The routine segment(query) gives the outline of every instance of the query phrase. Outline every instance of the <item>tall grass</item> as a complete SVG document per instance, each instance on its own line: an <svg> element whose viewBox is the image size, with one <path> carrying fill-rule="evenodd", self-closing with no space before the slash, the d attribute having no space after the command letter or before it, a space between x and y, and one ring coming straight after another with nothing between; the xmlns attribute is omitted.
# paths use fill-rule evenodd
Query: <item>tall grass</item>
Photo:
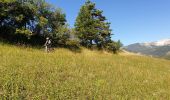
<svg viewBox="0 0 170 100"><path fill-rule="evenodd" d="M42 50L38 50L29 48L19 48L14 46L8 45L0 44L0 99L7 100L21 100L25 99L30 100L34 99L37 100L47 100L45 99L54 100L65 100L69 99L76 100L105 100L120 99L118 100L132 99L143 100L141 99L152 100L150 99L166 100L170 99L170 61L166 60L147 57L130 55L115 55L98 51L92 51L83 49L81 53L77 53L64 49L56 49L55 52L50 53L46 53Z"/></svg>

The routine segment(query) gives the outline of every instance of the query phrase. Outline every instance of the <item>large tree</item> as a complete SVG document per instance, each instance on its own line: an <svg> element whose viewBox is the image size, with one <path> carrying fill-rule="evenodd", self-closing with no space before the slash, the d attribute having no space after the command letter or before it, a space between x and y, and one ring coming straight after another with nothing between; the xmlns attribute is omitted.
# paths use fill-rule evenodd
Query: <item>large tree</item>
<svg viewBox="0 0 170 100"><path fill-rule="evenodd" d="M30 21L34 20L34 11L27 6L22 5L18 2L11 1L11 3L10 0L8 1L0 2L0 31L1 29L0 33L3 34L12 33L14 34L18 29L18 32L22 30L27 30L27 26L31 25Z"/></svg>
<svg viewBox="0 0 170 100"><path fill-rule="evenodd" d="M18 37L16 38L11 40L18 40L18 38L20 38L27 41L28 39L21 37L21 33L23 37L29 37L29 41L31 37L37 37L33 39L36 41L41 38L50 37L56 41L55 39L59 40L59 39L65 38L65 33L69 33L67 31L63 31L63 30L67 30L66 24L66 20L65 15L60 9L55 9L44 0L27 0L26 2L22 2L25 0L4 0L0 1L0 36L4 35L6 39L10 37L11 39L12 37L6 34L9 33ZM40 42L43 43L43 41ZM20 35L19 37L17 36Z"/></svg>
<svg viewBox="0 0 170 100"><path fill-rule="evenodd" d="M75 30L77 34L81 41L81 44L85 46L90 47L94 44L96 44L99 48L103 48L110 40L111 42L111 36L110 23L107 23L106 20L105 16L103 16L103 11L96 9L95 4L88 0L81 8L76 20L75 25Z"/></svg>

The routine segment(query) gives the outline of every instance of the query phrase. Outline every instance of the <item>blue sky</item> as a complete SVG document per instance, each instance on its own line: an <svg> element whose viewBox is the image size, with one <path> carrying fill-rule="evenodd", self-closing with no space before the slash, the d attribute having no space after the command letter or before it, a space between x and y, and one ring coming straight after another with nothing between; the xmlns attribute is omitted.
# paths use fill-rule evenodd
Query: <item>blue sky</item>
<svg viewBox="0 0 170 100"><path fill-rule="evenodd" d="M112 33L114 34L112 37L113 40L117 40L119 39L124 43L122 44L126 45L138 42L147 42L170 38L170 0L90 0L95 3L96 3L96 7L104 11L104 14L108 20L111 24ZM64 13L66 13L67 18L66 16L68 22L71 27L74 27L74 23L77 15L81 6L82 5L83 5L86 0L46 0L49 2L54 6L62 9Z"/></svg>

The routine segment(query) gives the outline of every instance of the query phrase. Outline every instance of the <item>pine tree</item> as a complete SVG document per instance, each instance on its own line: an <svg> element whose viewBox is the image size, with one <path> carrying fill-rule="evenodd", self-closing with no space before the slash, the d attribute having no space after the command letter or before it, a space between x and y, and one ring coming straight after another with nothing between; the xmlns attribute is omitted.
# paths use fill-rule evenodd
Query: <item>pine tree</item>
<svg viewBox="0 0 170 100"><path fill-rule="evenodd" d="M100 48L104 48L106 44L110 41L111 41L111 36L110 23L107 23L106 20L105 16L103 16L103 11L96 9L95 4L88 0L81 8L77 18L76 20L75 27L76 32L81 41L81 44L84 46L88 47L92 47L93 44L95 44Z"/></svg>

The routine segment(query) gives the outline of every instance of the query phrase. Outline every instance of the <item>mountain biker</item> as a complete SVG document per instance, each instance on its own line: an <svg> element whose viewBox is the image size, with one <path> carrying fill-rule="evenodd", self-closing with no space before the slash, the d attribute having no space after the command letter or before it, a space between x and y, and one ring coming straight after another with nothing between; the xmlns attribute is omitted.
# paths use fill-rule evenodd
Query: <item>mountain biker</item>
<svg viewBox="0 0 170 100"><path fill-rule="evenodd" d="M45 48L45 51L48 52L50 51L51 43L51 38L50 40L48 36L46 39L45 46L44 44Z"/></svg>

